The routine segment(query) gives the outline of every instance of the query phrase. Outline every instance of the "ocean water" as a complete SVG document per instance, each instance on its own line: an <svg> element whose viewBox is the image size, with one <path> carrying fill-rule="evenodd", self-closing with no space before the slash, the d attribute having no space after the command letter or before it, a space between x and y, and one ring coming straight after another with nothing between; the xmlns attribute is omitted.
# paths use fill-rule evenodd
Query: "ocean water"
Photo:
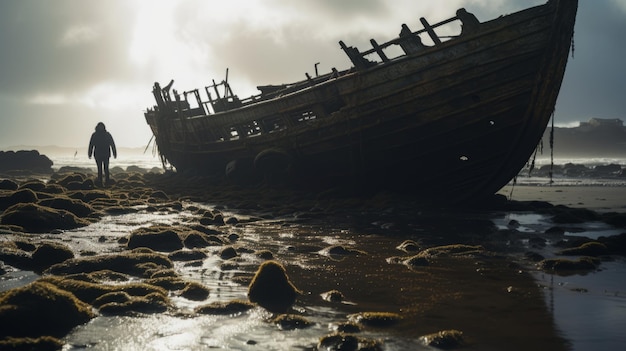
<svg viewBox="0 0 626 351"><path fill-rule="evenodd" d="M136 166L149 170L155 167L162 168L162 164L159 157L149 152L145 154L136 153L132 154L119 154L117 158L110 157L110 168L119 167L125 169L130 166ZM87 168L93 171L96 171L96 166L94 158L89 159L86 155L66 156L68 155L52 155L48 157L52 160L53 164L52 168L56 171L63 167L74 167Z"/></svg>

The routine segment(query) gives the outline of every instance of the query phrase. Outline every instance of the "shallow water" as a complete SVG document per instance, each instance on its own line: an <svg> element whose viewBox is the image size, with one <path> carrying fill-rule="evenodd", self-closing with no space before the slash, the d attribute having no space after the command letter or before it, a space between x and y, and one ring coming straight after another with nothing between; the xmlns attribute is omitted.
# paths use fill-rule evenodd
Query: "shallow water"
<svg viewBox="0 0 626 351"><path fill-rule="evenodd" d="M392 210L373 213L338 213L334 216L312 212L247 222L254 214L222 210L225 216L236 216L243 224L221 228L226 234L238 234L240 239L232 245L253 250L270 250L276 259L285 264L289 276L302 293L291 313L302 315L314 324L311 328L296 330L282 330L267 320L272 316L261 308L230 316L193 315L193 308L201 304L247 298L247 285L237 278L249 279L262 261L251 253L242 253L237 258L226 261L217 256L218 247L206 249L212 254L198 267L189 267L177 262L175 267L186 279L198 281L212 290L207 301L196 302L172 295L177 311L169 313L131 317L99 317L77 328L64 339L66 350L204 350L213 348L231 350L314 350L319 339L331 333L336 325L347 321L350 314L369 311L396 312L404 316L402 321L390 328L365 328L358 336L382 341L386 350L433 350L420 343L419 336L447 329L462 330L469 345L464 350L525 350L534 349L567 350L610 350L626 341L623 331L626 323L626 284L623 278L626 268L624 260L603 263L601 272L561 277L538 272L520 258L521 265L512 264L510 259L487 257L435 259L430 266L411 269L404 265L387 263L389 257L410 255L395 248L406 239L417 240L426 247L454 243L481 244L490 249L515 255L527 249L528 241L514 236L540 235L552 225L547 217L530 213L447 213L405 212ZM150 213L140 209L139 213L104 217L99 223L57 235L32 236L43 239L60 239L81 254L120 252L123 248L117 241L137 228L157 224L174 225L194 218L191 211ZM38 277L30 272L11 271L0 279L0 291L27 284ZM566 235L595 237L619 232L603 224L589 223ZM323 250L331 245L341 245L366 252L358 255L329 255ZM341 291L347 297L343 304L323 301L320 294L333 289ZM517 235L486 235L493 226L506 231L511 220L517 221ZM214 208L212 205L188 202L185 206ZM550 256L550 247L537 251Z"/></svg>

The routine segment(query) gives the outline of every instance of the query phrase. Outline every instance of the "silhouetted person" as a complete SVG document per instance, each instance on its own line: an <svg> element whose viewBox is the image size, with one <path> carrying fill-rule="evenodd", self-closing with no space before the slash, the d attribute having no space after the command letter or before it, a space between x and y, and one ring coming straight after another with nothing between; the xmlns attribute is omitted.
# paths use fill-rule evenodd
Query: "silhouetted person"
<svg viewBox="0 0 626 351"><path fill-rule="evenodd" d="M462 9L457 10L456 14L458 19L462 22L462 30L461 35L466 34L470 34L476 32L479 28L480 23L476 17L473 14L466 11L465 8L460 8Z"/></svg>
<svg viewBox="0 0 626 351"><path fill-rule="evenodd" d="M94 156L97 165L98 175L98 184L102 185L103 168L104 169L105 181L106 185L109 181L109 159L112 151L114 158L118 157L114 141L110 133L106 131L105 125L100 121L95 128L95 131L91 137L88 150L88 157Z"/></svg>

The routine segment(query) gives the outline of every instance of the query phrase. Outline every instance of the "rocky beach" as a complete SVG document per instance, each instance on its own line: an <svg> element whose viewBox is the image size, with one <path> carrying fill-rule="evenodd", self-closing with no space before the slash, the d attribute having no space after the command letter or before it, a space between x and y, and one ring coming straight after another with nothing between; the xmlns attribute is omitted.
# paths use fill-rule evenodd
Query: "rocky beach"
<svg viewBox="0 0 626 351"><path fill-rule="evenodd" d="M264 185L243 186L205 177L134 167L112 169L113 182L107 188L95 187L93 171L82 168L65 167L47 172L5 171L0 180L0 350L200 350L214 348L244 350L407 350L458 349L471 350L586 349L588 340L561 320L559 305L569 295L577 296L576 304L608 300L624 309L624 286L617 285L596 294L601 283L580 280L623 271L626 246L626 191L624 187L557 187L520 185L505 188L489 202L460 208L420 204L419 200L399 194L381 193L358 196L339 188L317 194ZM624 324L624 316L614 319L608 331L587 330L597 349L608 349L625 341L617 332ZM583 322L587 315L572 313L567 318Z"/></svg>

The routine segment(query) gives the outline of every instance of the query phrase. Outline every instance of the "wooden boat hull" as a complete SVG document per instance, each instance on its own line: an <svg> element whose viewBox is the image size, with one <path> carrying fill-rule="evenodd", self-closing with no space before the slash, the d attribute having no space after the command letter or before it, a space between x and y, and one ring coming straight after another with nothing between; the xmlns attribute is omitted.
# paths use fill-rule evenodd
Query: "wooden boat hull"
<svg viewBox="0 0 626 351"><path fill-rule="evenodd" d="M179 171L190 170L224 174L227 165L260 171L265 174L288 174L290 180L303 185L360 184L367 187L409 191L426 199L438 198L447 201L471 200L493 194L515 177L531 156L541 138L553 112L569 54L578 1L560 0L483 23L477 31L371 67L344 74L287 94L218 113L193 115L181 108L165 112L163 107L148 111L145 118L153 130L161 155Z"/></svg>

